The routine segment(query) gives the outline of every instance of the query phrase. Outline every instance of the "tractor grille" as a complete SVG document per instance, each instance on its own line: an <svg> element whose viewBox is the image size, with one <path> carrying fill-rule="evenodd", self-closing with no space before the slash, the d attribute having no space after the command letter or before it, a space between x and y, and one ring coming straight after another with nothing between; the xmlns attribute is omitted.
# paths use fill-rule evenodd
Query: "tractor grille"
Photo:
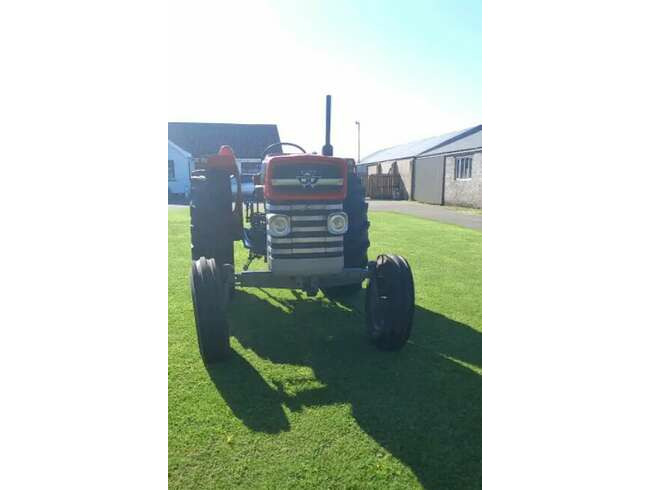
<svg viewBox="0 0 650 490"><path fill-rule="evenodd" d="M315 164L304 163L299 165L293 164L284 164L280 163L273 166L271 181L271 186L279 192L286 195L299 194L303 194L307 193L316 195L342 191L344 184L344 176L342 173L340 165L319 163Z"/></svg>
<svg viewBox="0 0 650 490"><path fill-rule="evenodd" d="M277 259L328 258L343 256L343 235L334 235L329 233L327 229L327 217L330 213L344 209L342 203L278 204L267 203L266 208L267 212L289 215L291 222L291 232L287 237L276 238L267 233L267 253Z"/></svg>

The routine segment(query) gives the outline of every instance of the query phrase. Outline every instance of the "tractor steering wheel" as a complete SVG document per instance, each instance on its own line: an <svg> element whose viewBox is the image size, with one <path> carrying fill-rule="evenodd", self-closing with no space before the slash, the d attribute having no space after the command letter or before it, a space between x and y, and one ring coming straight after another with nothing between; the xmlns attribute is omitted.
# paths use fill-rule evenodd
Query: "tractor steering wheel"
<svg viewBox="0 0 650 490"><path fill-rule="evenodd" d="M292 146L302 151L302 153L306 153L306 151L300 146L296 144L285 142L279 142L270 145L264 150L261 156L261 160L263 161L265 157L270 151L271 149L279 146L281 149L283 145L285 145Z"/></svg>

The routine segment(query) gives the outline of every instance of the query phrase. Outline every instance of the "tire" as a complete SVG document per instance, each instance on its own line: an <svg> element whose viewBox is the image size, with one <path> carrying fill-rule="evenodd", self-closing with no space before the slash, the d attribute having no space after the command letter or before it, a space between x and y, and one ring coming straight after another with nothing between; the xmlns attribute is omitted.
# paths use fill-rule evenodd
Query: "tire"
<svg viewBox="0 0 650 490"><path fill-rule="evenodd" d="M366 290L366 320L367 332L371 342L382 350L395 351L401 349L410 337L412 326L414 310L414 284L411 269L407 261L403 257L394 255L381 255L377 258L376 267L368 283Z"/></svg>
<svg viewBox="0 0 650 490"><path fill-rule="evenodd" d="M343 210L348 214L348 230L344 237L344 259L345 267L366 267L368 262L367 251L370 244L368 235L369 223L367 215L368 208L368 204L365 200L365 190L359 177L353 173L348 173L348 189L346 197L343 203Z"/></svg>
<svg viewBox="0 0 650 490"><path fill-rule="evenodd" d="M229 172L219 169L199 170L192 171L191 182L191 199L190 206L192 259L197 261L200 257L213 258L220 267L224 264L234 265L232 194L231 196L230 177Z"/></svg>
<svg viewBox="0 0 650 490"><path fill-rule="evenodd" d="M348 189L346 197L343 203L343 210L348 214L348 230L344 237L344 268L366 268L368 263L367 251L370 244L368 234L370 224L367 216L368 204L365 200L365 190L359 177L351 171L348 175ZM361 290L362 282L355 284L322 288L323 294L330 298L341 298L352 295Z"/></svg>
<svg viewBox="0 0 650 490"><path fill-rule="evenodd" d="M226 302L224 288L219 268L214 259L201 258L192 262L190 283L194 310L196 330L200 353L203 361L207 365L226 359L230 353L229 334L229 326L225 314L225 306Z"/></svg>

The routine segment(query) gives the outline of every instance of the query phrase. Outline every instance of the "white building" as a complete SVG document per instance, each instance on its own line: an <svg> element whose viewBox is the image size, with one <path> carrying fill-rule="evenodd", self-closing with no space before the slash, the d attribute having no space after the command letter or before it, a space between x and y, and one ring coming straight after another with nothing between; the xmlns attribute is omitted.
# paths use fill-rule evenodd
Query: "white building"
<svg viewBox="0 0 650 490"><path fill-rule="evenodd" d="M194 170L192 159L192 155L188 152L184 150L168 139L168 194L189 196L191 170Z"/></svg>

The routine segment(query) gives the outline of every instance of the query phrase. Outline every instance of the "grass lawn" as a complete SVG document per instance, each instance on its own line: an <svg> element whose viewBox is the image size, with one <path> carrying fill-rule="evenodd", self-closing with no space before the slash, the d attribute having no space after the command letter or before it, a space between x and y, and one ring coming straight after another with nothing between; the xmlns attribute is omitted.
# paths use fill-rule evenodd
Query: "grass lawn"
<svg viewBox="0 0 650 490"><path fill-rule="evenodd" d="M481 487L481 232L391 213L370 213L370 258L381 252L399 253L408 259L414 271L417 304L411 341L397 354L378 351L367 343L364 327L363 292L345 303L330 302L320 294L312 299L297 291L245 289L237 292L230 307L232 358L207 372L202 363L197 346L189 284L190 254L188 209L169 209L169 325L168 465L170 489L219 488L413 488L469 489ZM237 243L235 260L240 269L247 252ZM265 264L257 260L255 268L264 268Z"/></svg>

